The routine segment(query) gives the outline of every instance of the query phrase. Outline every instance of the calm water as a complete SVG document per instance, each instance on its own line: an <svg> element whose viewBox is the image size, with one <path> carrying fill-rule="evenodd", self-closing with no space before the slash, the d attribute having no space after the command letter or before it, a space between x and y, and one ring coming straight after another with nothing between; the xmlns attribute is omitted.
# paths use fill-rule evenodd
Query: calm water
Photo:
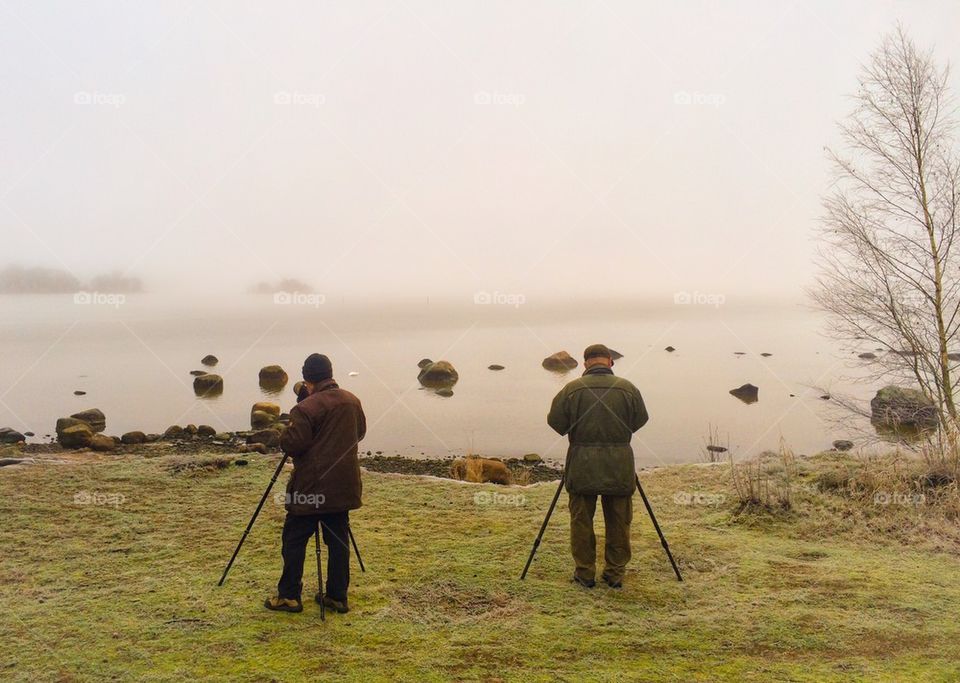
<svg viewBox="0 0 960 683"><path fill-rule="evenodd" d="M634 440L639 464L699 461L710 424L716 426L735 454L747 455L778 446L782 436L796 451L810 453L848 435L831 420L836 410L814 385L868 399L875 388L843 380L858 373L853 354L866 349L842 349L822 335L825 323L817 314L796 306L609 306L486 305L401 302L378 306L371 304L275 305L270 297L246 297L228 307L190 307L148 295L130 296L122 306L74 304L72 296L0 297L0 425L49 435L57 417L95 406L107 414L107 434L137 429L158 433L171 424L206 423L223 430L247 429L251 403L273 397L288 411L295 401L289 386L279 395L266 394L258 385L259 367L280 363L295 381L304 357L317 350L332 357L338 381L363 400L370 429L362 448L394 454L435 456L469 451L502 457L534 452L561 460L566 444L545 425L545 415L555 392L579 371L561 377L540 368L544 356L564 348L577 358L588 343L603 342L625 354L614 369L640 387L652 417ZM418 388L416 363L423 357L451 360L461 375L452 398L443 398ZM195 398L190 373L207 353L218 355L226 392L214 399ZM727 393L747 381L760 387L760 402L748 406ZM501 373L487 370L491 362L507 366Z"/></svg>

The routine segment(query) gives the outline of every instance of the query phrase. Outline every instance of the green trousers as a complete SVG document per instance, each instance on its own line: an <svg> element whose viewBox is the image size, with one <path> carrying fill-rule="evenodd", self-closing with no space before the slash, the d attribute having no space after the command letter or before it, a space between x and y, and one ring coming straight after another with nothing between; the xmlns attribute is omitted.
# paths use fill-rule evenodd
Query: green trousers
<svg viewBox="0 0 960 683"><path fill-rule="evenodd" d="M630 540L630 527L633 515L632 496L611 496L603 495L601 499L605 529L605 543L603 576L611 580L618 581L622 580L626 566L631 557ZM577 577L582 580L589 581L596 579L596 540L593 521L596 509L597 495L585 495L569 494L571 547Z"/></svg>

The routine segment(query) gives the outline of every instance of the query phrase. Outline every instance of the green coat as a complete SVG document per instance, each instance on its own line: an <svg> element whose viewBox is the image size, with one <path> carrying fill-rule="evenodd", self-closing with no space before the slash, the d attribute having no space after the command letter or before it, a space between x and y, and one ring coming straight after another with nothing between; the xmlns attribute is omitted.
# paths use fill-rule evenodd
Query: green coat
<svg viewBox="0 0 960 683"><path fill-rule="evenodd" d="M569 494L631 496L635 488L635 467L633 451L630 444L631 436L647 422L649 417L639 390L630 381L615 376L611 370L604 368L593 368L569 383L554 398L547 420L548 424L560 434L570 436L565 469L565 485Z"/></svg>

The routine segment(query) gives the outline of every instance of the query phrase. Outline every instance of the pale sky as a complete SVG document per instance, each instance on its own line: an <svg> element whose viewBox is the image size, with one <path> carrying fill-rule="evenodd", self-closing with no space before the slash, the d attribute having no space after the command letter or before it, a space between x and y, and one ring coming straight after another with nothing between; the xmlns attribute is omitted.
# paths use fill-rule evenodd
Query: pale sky
<svg viewBox="0 0 960 683"><path fill-rule="evenodd" d="M943 62L957 62L960 2L469 2L403 0L375 2L1 2L0 7L0 262L66 268L81 277L118 268L142 277L150 290L238 292L255 281L297 276L330 296L391 294L438 295L485 290L533 295L658 296L683 291L798 298L811 278L814 231L829 173L823 146L837 143L836 122L848 112L860 65L897 21Z"/></svg>

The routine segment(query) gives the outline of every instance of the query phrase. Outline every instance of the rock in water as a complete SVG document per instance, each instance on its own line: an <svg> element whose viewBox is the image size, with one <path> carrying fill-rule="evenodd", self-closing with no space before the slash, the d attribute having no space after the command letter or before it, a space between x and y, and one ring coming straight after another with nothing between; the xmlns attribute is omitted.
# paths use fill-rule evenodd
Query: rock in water
<svg viewBox="0 0 960 683"><path fill-rule="evenodd" d="M209 373L195 377L193 385L194 391L197 396L203 397L220 395L223 391L223 380L221 376Z"/></svg>
<svg viewBox="0 0 960 683"><path fill-rule="evenodd" d="M201 359L201 364L207 366L212 367L217 365L219 361L217 357L213 355L208 355Z"/></svg>
<svg viewBox="0 0 960 683"><path fill-rule="evenodd" d="M865 360L871 360L876 359L877 356L873 353L869 352L859 353L858 358Z"/></svg>
<svg viewBox="0 0 960 683"><path fill-rule="evenodd" d="M133 431L122 434L121 441L124 444L132 445L141 444L146 442L146 434L141 431Z"/></svg>
<svg viewBox="0 0 960 683"><path fill-rule="evenodd" d="M105 414L99 409L94 408L75 413L69 417L80 420L84 422L90 427L93 432L104 432L106 425Z"/></svg>
<svg viewBox="0 0 960 683"><path fill-rule="evenodd" d="M207 374L207 371L203 370L191 370L189 374L195 377Z"/></svg>
<svg viewBox="0 0 960 683"><path fill-rule="evenodd" d="M178 425L170 425L165 431L162 438L168 439L172 439L179 438L184 435L184 431L182 427Z"/></svg>
<svg viewBox="0 0 960 683"><path fill-rule="evenodd" d="M763 357L770 357L774 354L767 352L762 352L760 355Z"/></svg>
<svg viewBox="0 0 960 683"><path fill-rule="evenodd" d="M85 423L81 422L67 427L58 433L58 442L65 448L76 449L88 447L94 435L93 430Z"/></svg>
<svg viewBox="0 0 960 683"><path fill-rule="evenodd" d="M432 359L426 358L422 358L418 363L418 367L422 370L424 369L433 363Z"/></svg>
<svg viewBox="0 0 960 683"><path fill-rule="evenodd" d="M871 423L878 427L895 430L900 427L911 429L935 429L939 424L939 417L935 404L919 390L888 385L879 390L871 401Z"/></svg>
<svg viewBox="0 0 960 683"><path fill-rule="evenodd" d="M442 387L437 389L435 393L439 396L444 397L451 397L455 394L452 389L448 387Z"/></svg>
<svg viewBox="0 0 960 683"><path fill-rule="evenodd" d="M277 416L261 410L252 410L250 420L252 429L257 430L268 428L278 420Z"/></svg>
<svg viewBox="0 0 960 683"><path fill-rule="evenodd" d="M832 442L833 448L838 451L844 452L852 449L854 445L852 441L846 440L836 440Z"/></svg>
<svg viewBox="0 0 960 683"><path fill-rule="evenodd" d="M10 428L0 428L0 443L5 444L13 444L25 441L25 435Z"/></svg>
<svg viewBox="0 0 960 683"><path fill-rule="evenodd" d="M281 366L277 365L270 365L262 368L259 372L259 383L261 387L270 391L280 391L285 387L289 379L287 374Z"/></svg>
<svg viewBox="0 0 960 683"><path fill-rule="evenodd" d="M488 370L497 371L503 370L506 368L502 365L496 364L492 364L488 366Z"/></svg>
<svg viewBox="0 0 960 683"><path fill-rule="evenodd" d="M745 403L750 404L758 402L758 387L748 383L737 388L730 390L729 393Z"/></svg>
<svg viewBox="0 0 960 683"><path fill-rule="evenodd" d="M572 357L565 351L560 351L542 360L542 367L553 372L566 372L578 366L578 361Z"/></svg>
<svg viewBox="0 0 960 683"><path fill-rule="evenodd" d="M216 431L213 427L209 425L202 424L197 427L197 435L204 438L210 438L215 437Z"/></svg>
<svg viewBox="0 0 960 683"><path fill-rule="evenodd" d="M445 360L441 360L432 363L422 369L418 376L418 381L424 386L430 388L450 388L458 381L459 377L458 373L452 364Z"/></svg>
<svg viewBox="0 0 960 683"><path fill-rule="evenodd" d="M671 346L667 346L664 350L668 352L673 352L676 350L675 347Z"/></svg>

